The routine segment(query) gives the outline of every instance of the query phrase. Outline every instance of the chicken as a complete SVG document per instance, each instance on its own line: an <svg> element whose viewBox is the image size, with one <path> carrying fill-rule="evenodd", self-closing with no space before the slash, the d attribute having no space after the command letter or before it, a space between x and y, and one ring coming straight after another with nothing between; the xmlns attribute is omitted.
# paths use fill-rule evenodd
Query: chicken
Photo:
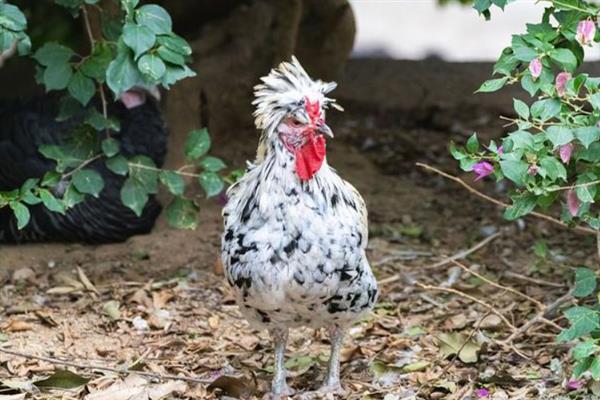
<svg viewBox="0 0 600 400"><path fill-rule="evenodd" d="M123 241L133 235L150 232L161 210L159 203L151 196L140 218L120 202L120 190L125 178L108 170L101 158L85 167L98 171L103 177L105 185L98 199L87 195L85 201L68 210L65 215L51 212L41 204L30 206L31 222L23 229L18 231L16 219L8 207L0 208L0 242L10 243L40 241L102 243ZM41 178L46 172L54 169L55 163L40 154L37 148L43 144L61 144L69 137L71 128L80 122L76 119L59 123L55 120L58 110L58 96L46 95L38 98L26 100L4 100L0 102L0 191L8 191L19 187L29 178ZM128 158L137 155L147 155L160 167L165 159L168 133L157 105L153 100L146 101L147 94L155 97L156 93L149 90L134 89L123 94L120 101L109 105L109 114L120 120L121 130L112 135L121 142L121 154ZM60 185L53 192L58 197L62 196Z"/></svg>
<svg viewBox="0 0 600 400"><path fill-rule="evenodd" d="M228 192L229 199L223 210L224 228L222 239L222 259L227 279L235 294L242 314L255 328L268 329L274 342L275 364L271 395L276 398L292 394L286 383L284 355L289 328L304 326L329 329L331 342L331 354L325 382L319 393L344 393L340 381L340 352L345 331L354 322L372 309L378 293L377 284L365 254L368 236L367 213L364 201L354 187L339 177L326 161L325 136L333 137L331 130L325 123L325 110L331 107L342 110L334 101L326 96L337 84L311 80L295 57L291 62L283 62L262 79L263 83L255 87L255 124L262 132L255 162L250 164L245 174Z"/></svg>

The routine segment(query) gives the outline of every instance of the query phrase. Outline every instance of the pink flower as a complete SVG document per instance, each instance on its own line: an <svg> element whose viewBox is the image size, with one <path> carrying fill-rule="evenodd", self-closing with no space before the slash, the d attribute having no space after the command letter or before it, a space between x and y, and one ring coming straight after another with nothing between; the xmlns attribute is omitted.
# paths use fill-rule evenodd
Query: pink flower
<svg viewBox="0 0 600 400"><path fill-rule="evenodd" d="M577 28L576 39L583 47L589 45L593 42L595 35L596 31L596 27L595 22L590 19L580 21Z"/></svg>
<svg viewBox="0 0 600 400"><path fill-rule="evenodd" d="M569 190L567 193L567 205L569 212L573 217L577 216L578 213L581 205L579 198L578 198L575 190Z"/></svg>
<svg viewBox="0 0 600 400"><path fill-rule="evenodd" d="M490 394L489 390L485 388L480 388L475 390L475 395L479 398L488 398Z"/></svg>
<svg viewBox="0 0 600 400"><path fill-rule="evenodd" d="M559 147L559 154L561 159L564 164L568 164L571 158L574 146L572 143L568 143L563 145Z"/></svg>
<svg viewBox="0 0 600 400"><path fill-rule="evenodd" d="M530 165L527 172L528 172L529 175L534 176L538 173L538 169L537 165L533 164L534 165Z"/></svg>
<svg viewBox="0 0 600 400"><path fill-rule="evenodd" d="M572 390L578 390L582 388L584 384L584 381L580 380L573 379L569 379L565 385L567 389Z"/></svg>
<svg viewBox="0 0 600 400"><path fill-rule="evenodd" d="M493 165L488 162L484 161L482 161L475 164L472 169L475 173L477 175L475 181L476 181L480 180L493 173L494 169Z"/></svg>
<svg viewBox="0 0 600 400"><path fill-rule="evenodd" d="M560 97L564 96L566 88L566 83L572 78L572 74L567 72L560 72L556 77L555 85L557 92Z"/></svg>
<svg viewBox="0 0 600 400"><path fill-rule="evenodd" d="M503 155L504 151L503 146L500 146L499 148L498 146L497 153L499 156Z"/></svg>
<svg viewBox="0 0 600 400"><path fill-rule="evenodd" d="M543 67L540 58L535 58L530 62L529 66L529 70L533 78L536 79L541 75Z"/></svg>

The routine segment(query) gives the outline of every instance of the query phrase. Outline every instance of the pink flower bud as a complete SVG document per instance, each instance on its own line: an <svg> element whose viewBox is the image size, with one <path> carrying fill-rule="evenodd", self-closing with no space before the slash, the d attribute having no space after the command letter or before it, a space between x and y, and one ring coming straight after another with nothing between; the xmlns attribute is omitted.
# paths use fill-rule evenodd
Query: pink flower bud
<svg viewBox="0 0 600 400"><path fill-rule="evenodd" d="M577 29L576 36L576 40L583 46L589 45L593 42L595 35L596 31L596 27L595 22L590 19L588 19L579 22Z"/></svg>
<svg viewBox="0 0 600 400"><path fill-rule="evenodd" d="M499 148L498 146L497 153L500 157L501 156L505 153L504 152L503 146L500 146Z"/></svg>
<svg viewBox="0 0 600 400"><path fill-rule="evenodd" d="M484 161L481 161L474 165L472 170L475 172L476 176L475 182L476 181L480 180L493 173L494 169L493 165L488 162Z"/></svg>
<svg viewBox="0 0 600 400"><path fill-rule="evenodd" d="M585 382L581 380L571 379L569 379L566 383L566 388L570 390L578 390L582 388Z"/></svg>
<svg viewBox="0 0 600 400"><path fill-rule="evenodd" d="M560 97L564 96L566 89L566 84L572 77L571 73L565 72L560 72L556 77L555 85L557 92Z"/></svg>
<svg viewBox="0 0 600 400"><path fill-rule="evenodd" d="M529 166L528 171L527 171L530 176L535 176L538 172L538 166L534 164Z"/></svg>
<svg viewBox="0 0 600 400"><path fill-rule="evenodd" d="M571 158L574 146L572 143L568 143L559 147L559 154L561 159L564 164L568 164Z"/></svg>
<svg viewBox="0 0 600 400"><path fill-rule="evenodd" d="M529 67L530 72L532 77L536 79L541 75L543 67L542 63L540 59L541 58L535 58L530 62Z"/></svg>
<svg viewBox="0 0 600 400"><path fill-rule="evenodd" d="M567 193L567 205L569 212L573 217L577 215L579 211L581 204L579 198L578 198L575 190L569 190Z"/></svg>
<svg viewBox="0 0 600 400"><path fill-rule="evenodd" d="M490 393L488 389L484 388L480 388L475 390L475 396L476 394L477 398L482 399L489 398Z"/></svg>

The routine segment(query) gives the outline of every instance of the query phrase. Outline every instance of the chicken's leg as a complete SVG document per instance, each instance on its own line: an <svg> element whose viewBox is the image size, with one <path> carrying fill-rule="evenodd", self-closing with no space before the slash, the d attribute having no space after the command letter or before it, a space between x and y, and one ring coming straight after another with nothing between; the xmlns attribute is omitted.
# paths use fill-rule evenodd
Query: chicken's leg
<svg viewBox="0 0 600 400"><path fill-rule="evenodd" d="M326 379L322 387L318 392L325 393L333 393L341 395L345 395L345 392L341 385L340 376L340 352L343 346L344 332L339 326L333 325L329 330L331 345L331 352Z"/></svg>
<svg viewBox="0 0 600 400"><path fill-rule="evenodd" d="M284 359L286 344L287 344L288 332L287 328L277 328L270 331L271 337L274 343L274 375L272 383L272 398L276 400L293 394L292 390L287 386L286 379L286 371Z"/></svg>

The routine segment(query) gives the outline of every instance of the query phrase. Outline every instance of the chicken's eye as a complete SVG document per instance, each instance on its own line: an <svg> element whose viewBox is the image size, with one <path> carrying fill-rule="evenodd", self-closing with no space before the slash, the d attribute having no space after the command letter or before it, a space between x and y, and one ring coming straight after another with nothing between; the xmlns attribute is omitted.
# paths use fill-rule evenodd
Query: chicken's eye
<svg viewBox="0 0 600 400"><path fill-rule="evenodd" d="M303 125L302 122L295 118L291 118L291 122L292 126L297 127L299 127Z"/></svg>

